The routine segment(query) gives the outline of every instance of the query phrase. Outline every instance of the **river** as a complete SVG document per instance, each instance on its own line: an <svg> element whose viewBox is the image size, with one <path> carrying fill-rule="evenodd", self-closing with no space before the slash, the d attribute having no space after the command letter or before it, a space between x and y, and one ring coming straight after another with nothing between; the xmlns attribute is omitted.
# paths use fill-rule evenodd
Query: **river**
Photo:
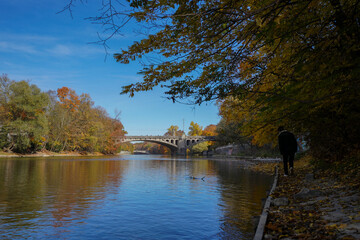
<svg viewBox="0 0 360 240"><path fill-rule="evenodd" d="M261 200L265 198L272 182L271 176L249 170L241 161L192 158L172 158L168 156L146 155L126 155L117 157L27 158L0 158L0 239L122 239L126 240L171 239L249 239L253 237L255 225L253 217L261 213Z"/></svg>

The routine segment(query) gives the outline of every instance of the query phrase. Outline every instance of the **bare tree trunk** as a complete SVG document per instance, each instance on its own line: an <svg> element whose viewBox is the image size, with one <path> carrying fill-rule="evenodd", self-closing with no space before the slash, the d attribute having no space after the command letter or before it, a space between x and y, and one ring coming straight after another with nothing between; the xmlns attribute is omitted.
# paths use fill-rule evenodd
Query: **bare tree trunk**
<svg viewBox="0 0 360 240"><path fill-rule="evenodd" d="M63 147L61 151L65 151L64 150L67 144L67 140L65 140Z"/></svg>

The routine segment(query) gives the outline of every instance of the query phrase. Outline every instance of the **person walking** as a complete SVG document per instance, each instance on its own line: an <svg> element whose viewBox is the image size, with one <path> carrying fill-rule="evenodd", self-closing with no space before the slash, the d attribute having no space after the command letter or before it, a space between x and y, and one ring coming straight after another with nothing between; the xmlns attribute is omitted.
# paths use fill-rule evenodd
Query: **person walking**
<svg viewBox="0 0 360 240"><path fill-rule="evenodd" d="M279 136L278 134L278 140L279 148L280 152L283 157L284 172L284 176L288 176L289 175L288 168L288 164L290 168L290 173L292 176L293 172L293 167L294 169L293 163L295 154L297 151L297 142L295 137L294 134L286 130L285 130L283 126L278 127Z"/></svg>

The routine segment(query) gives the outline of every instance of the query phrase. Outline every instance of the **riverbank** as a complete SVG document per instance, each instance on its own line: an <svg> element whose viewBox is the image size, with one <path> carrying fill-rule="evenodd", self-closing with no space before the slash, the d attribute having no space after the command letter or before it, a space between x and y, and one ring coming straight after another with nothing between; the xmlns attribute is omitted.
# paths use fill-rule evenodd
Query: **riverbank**
<svg viewBox="0 0 360 240"><path fill-rule="evenodd" d="M265 226L264 239L360 239L360 197L359 165L352 166L352 168L340 174L332 170L322 170L311 165L308 157L295 162L295 172L293 176L283 177L282 164L274 163L263 163L254 165L253 170L274 173L274 166L279 165L279 173L278 182L274 192L271 196L272 200L268 213L268 219Z"/></svg>
<svg viewBox="0 0 360 240"><path fill-rule="evenodd" d="M86 152L74 152L70 151L57 153L58 152L53 152L44 150L42 151L30 154L21 154L4 152L0 152L0 158L4 158L21 157L70 157L74 156L78 157L83 156L106 156L106 155L99 152L90 153Z"/></svg>
<svg viewBox="0 0 360 240"><path fill-rule="evenodd" d="M281 158L271 157L260 157L248 156L226 155L220 155L216 154L218 155L213 155L206 157L207 156L202 156L207 159L212 159L222 161L235 161L239 163L244 167L251 169L254 171L261 172L272 175L274 174L275 165L276 166L281 162Z"/></svg>

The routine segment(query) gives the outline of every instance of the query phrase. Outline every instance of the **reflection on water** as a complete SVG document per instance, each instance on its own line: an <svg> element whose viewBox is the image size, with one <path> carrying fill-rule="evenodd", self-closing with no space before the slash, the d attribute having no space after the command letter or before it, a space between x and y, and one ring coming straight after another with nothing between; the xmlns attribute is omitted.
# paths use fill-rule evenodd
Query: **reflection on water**
<svg viewBox="0 0 360 240"><path fill-rule="evenodd" d="M261 199L265 197L271 182L271 177L247 170L242 164L236 161L197 159L167 158L160 156L142 156L124 156L115 158L82 158L62 159L58 158L20 159L0 159L0 239L140 239L251 239L254 232L253 216L261 214Z"/></svg>

